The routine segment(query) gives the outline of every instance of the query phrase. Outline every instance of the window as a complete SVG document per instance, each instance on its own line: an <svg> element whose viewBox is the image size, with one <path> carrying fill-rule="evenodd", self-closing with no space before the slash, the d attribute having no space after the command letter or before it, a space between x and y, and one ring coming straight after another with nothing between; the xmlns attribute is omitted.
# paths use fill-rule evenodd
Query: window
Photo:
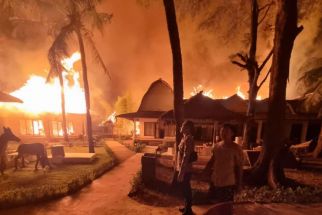
<svg viewBox="0 0 322 215"><path fill-rule="evenodd" d="M52 134L53 136L62 137L63 135L63 131L62 122L58 121L52 121ZM75 131L74 130L74 126L72 122L68 122L67 125L67 133L70 135L74 135Z"/></svg>
<svg viewBox="0 0 322 215"><path fill-rule="evenodd" d="M74 127L72 122L68 122L68 129L67 127L68 133L69 135L73 135L74 133Z"/></svg>
<svg viewBox="0 0 322 215"><path fill-rule="evenodd" d="M20 131L22 135L42 136L45 136L45 132L44 127L42 120L20 120Z"/></svg>
<svg viewBox="0 0 322 215"><path fill-rule="evenodd" d="M53 136L63 136L62 123L63 122L53 121L52 122L52 132Z"/></svg>
<svg viewBox="0 0 322 215"><path fill-rule="evenodd" d="M155 122L144 122L144 136L155 136L155 132L156 124Z"/></svg>

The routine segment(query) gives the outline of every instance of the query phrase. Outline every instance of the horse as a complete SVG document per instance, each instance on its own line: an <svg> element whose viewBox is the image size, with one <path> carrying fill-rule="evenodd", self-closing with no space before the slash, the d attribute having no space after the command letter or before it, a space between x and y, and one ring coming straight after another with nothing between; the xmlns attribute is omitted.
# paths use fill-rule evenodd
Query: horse
<svg viewBox="0 0 322 215"><path fill-rule="evenodd" d="M42 143L33 143L29 144L21 144L19 145L17 150L18 154L15 159L15 170L17 170L18 166L18 159L21 158L22 162L22 167L25 167L24 160L24 155L28 154L29 155L36 155L37 157L36 163L35 166L35 171L39 170L38 169L38 165L39 161L43 169L46 165L50 167L48 168L51 168L51 166L48 159L47 154L45 147Z"/></svg>
<svg viewBox="0 0 322 215"><path fill-rule="evenodd" d="M3 129L4 133L0 136L0 169L2 176L4 173L4 171L6 167L6 152L8 144L8 141L15 141L20 142L20 138L14 135L9 127L3 127Z"/></svg>

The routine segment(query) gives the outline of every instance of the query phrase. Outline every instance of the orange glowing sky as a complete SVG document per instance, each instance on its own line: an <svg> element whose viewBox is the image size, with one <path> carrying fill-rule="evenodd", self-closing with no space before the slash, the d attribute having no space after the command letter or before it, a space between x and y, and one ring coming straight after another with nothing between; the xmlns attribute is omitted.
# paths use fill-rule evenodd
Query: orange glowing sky
<svg viewBox="0 0 322 215"><path fill-rule="evenodd" d="M95 31L95 41L112 77L112 81L96 67L90 57L86 60L89 64L89 77L93 112L104 115L112 112L114 103L117 97L130 92L138 106L140 100L151 83L157 79L162 78L172 85L172 60L167 29L162 1L153 1L149 7L142 6L135 0L110 0L104 2L100 9L113 14L112 22L106 26L103 35ZM248 31L244 25L237 26L233 34L226 34L225 25L234 22L231 15L223 17L221 22L216 24L215 29L204 29L198 27L198 22L203 19L206 14L205 9L193 17L181 12L183 7L178 8L178 19L182 51L185 97L189 97L192 89L200 84L205 88L212 91L217 97L230 96L236 92L236 87L240 86L241 91L245 94L247 93L247 76L246 72L231 64L229 56L241 50L248 51L244 44L245 36ZM7 92L12 92L20 88L29 79L31 74L46 77L48 70L47 53L52 41L50 37L41 37L45 30L37 34L32 34L32 38L17 40L0 35L0 40L2 44L0 48L0 75L7 78L1 80L0 89ZM306 59L317 56L322 56L321 49L317 49L317 44L322 44L320 19L322 15L318 13L322 7L320 3L318 7L310 8L309 15L302 16L300 23L304 25L304 30L296 39L291 62L292 66L288 91L289 98L298 96L296 87L297 71ZM260 62L270 50L273 39L271 35L260 34L258 57ZM208 9L215 9L221 6L228 7L239 4L242 0L224 1L212 1ZM246 3L235 10L237 16L244 17L249 8ZM259 93L264 99L268 94L268 80ZM75 68L80 71L80 65L76 62ZM19 36L20 29L14 33ZM247 23L247 18L242 22ZM79 86L82 87L82 80Z"/></svg>

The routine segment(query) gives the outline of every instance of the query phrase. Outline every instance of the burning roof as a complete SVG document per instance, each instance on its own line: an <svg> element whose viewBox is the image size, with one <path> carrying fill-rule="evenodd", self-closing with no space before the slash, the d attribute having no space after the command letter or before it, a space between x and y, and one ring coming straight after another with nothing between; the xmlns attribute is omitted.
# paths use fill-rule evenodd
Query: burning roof
<svg viewBox="0 0 322 215"><path fill-rule="evenodd" d="M22 103L24 102L20 99L13 96L9 94L7 94L5 93L0 91L0 102L13 102Z"/></svg>
<svg viewBox="0 0 322 215"><path fill-rule="evenodd" d="M244 118L244 114L237 113L230 110L229 110L222 105L221 100L216 100L212 99L209 97L204 95L200 92L194 96L184 102L184 118L189 119L208 119L221 121L226 120L240 120ZM174 117L174 114L172 109L161 116L161 118L166 119L170 119Z"/></svg>

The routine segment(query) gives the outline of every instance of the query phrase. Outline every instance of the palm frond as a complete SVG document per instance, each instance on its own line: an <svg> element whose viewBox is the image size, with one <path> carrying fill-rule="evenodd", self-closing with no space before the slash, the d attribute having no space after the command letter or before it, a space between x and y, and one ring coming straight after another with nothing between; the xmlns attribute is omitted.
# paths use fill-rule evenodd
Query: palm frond
<svg viewBox="0 0 322 215"><path fill-rule="evenodd" d="M50 66L50 70L47 79L47 81L52 77L57 75L59 72L63 71L63 67L61 64L61 59L66 56L68 56L68 46L67 42L68 40L71 36L74 30L74 28L73 23L70 23L62 28L59 33L56 37L53 43L48 52L48 59Z"/></svg>
<svg viewBox="0 0 322 215"><path fill-rule="evenodd" d="M95 8L92 8L85 11L84 11L83 15L84 23L88 23L90 26L90 27L94 29L94 28L98 29L102 34L103 32L103 28L105 24L107 24L111 23L111 18L112 20L113 15L108 13L103 13L97 12Z"/></svg>
<svg viewBox="0 0 322 215"><path fill-rule="evenodd" d="M318 67L305 72L304 73L298 80L298 83L303 85L303 86L305 89L305 93L309 93L314 91L315 90L317 86L321 86L322 84L322 67Z"/></svg>
<svg viewBox="0 0 322 215"><path fill-rule="evenodd" d="M105 64L98 51L93 40L92 41L92 36L91 32L84 28L83 27L82 31L85 41L86 39L86 44L91 50L92 55L94 60L99 66L103 71L105 73L109 76L110 80L111 78L110 72L107 69Z"/></svg>
<svg viewBox="0 0 322 215"><path fill-rule="evenodd" d="M306 81L310 82L310 83L315 81L319 79L320 78L322 78L322 67L317 67L319 68L315 68L305 72L304 73L299 79L299 81Z"/></svg>

